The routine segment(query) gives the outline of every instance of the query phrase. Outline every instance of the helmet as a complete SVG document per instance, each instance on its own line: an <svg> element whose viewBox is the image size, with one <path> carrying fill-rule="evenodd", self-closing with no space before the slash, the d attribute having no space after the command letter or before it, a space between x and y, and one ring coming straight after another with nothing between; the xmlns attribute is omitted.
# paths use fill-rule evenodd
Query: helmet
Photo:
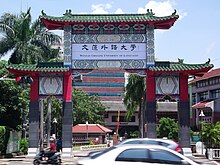
<svg viewBox="0 0 220 165"><path fill-rule="evenodd" d="M50 137L50 141L54 141L55 139L52 137Z"/></svg>

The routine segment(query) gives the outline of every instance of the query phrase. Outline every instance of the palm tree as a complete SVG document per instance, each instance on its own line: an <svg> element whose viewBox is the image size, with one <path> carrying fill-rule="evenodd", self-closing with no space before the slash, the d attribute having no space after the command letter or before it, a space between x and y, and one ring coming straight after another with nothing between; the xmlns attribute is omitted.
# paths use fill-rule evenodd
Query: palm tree
<svg viewBox="0 0 220 165"><path fill-rule="evenodd" d="M143 130L144 130L143 125L144 127L144 111L143 101L145 101L145 95L146 83L145 78L134 74L130 74L128 78L128 83L126 86L125 90L126 90L124 98L124 103L126 106L127 110L126 115L126 119L129 121L137 109L139 108L139 135L140 137L144 137Z"/></svg>
<svg viewBox="0 0 220 165"><path fill-rule="evenodd" d="M22 63L27 64L32 64L38 62L46 61L49 59L53 58L58 55L58 51L56 52L52 51L50 45L53 43L60 43L60 37L48 31L44 26L42 22L38 19L32 23L31 18L30 7L26 13L22 12L19 16L8 13L3 14L0 19L0 32L4 36L0 40L0 57L5 56L9 51L13 51L8 62L16 64Z"/></svg>

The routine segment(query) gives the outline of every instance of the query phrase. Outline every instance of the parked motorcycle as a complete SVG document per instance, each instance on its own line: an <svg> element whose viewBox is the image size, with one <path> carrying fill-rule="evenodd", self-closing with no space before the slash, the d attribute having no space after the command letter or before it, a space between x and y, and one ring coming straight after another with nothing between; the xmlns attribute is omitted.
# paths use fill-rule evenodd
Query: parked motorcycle
<svg viewBox="0 0 220 165"><path fill-rule="evenodd" d="M35 165L46 164L52 164L61 165L61 157L60 153L52 152L48 152L42 151L38 153L34 158L33 164Z"/></svg>

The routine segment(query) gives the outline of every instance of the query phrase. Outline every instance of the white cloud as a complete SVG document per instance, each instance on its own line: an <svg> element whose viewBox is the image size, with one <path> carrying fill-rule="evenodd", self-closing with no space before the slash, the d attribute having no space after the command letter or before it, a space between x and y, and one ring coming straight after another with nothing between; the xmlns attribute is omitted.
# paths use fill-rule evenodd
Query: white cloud
<svg viewBox="0 0 220 165"><path fill-rule="evenodd" d="M150 1L146 4L144 8L140 8L138 9L138 13L146 13L147 11L147 9L152 9L156 16L163 16L170 15L170 12L171 14L174 10L173 7L171 3L172 2L168 0L168 1L161 2L151 1L153 0Z"/></svg>
<svg viewBox="0 0 220 165"><path fill-rule="evenodd" d="M106 11L112 7L112 5L108 3L106 4L96 4L96 5L94 4L91 6L92 10L92 12L90 13L95 14L107 14L110 12Z"/></svg>
<svg viewBox="0 0 220 165"><path fill-rule="evenodd" d="M118 8L115 12L115 14L124 14L123 10L120 8Z"/></svg>
<svg viewBox="0 0 220 165"><path fill-rule="evenodd" d="M175 4L176 4L174 0L168 0L163 2L159 2L152 0L151 0L145 5L144 9L143 7L141 7L138 9L138 13L146 13L147 11L147 9L152 9L152 10L155 14L157 16L166 16L171 15L174 11L175 7L174 9ZM177 9L177 11L180 17L179 20L183 18L183 17L187 15L187 13L185 12L181 12L183 11L179 12Z"/></svg>
<svg viewBox="0 0 220 165"><path fill-rule="evenodd" d="M112 8L112 5L108 3L106 4L93 4L91 7L92 11L91 14L109 14L109 11L108 10ZM115 12L115 14L124 14L123 10L120 8L118 8Z"/></svg>

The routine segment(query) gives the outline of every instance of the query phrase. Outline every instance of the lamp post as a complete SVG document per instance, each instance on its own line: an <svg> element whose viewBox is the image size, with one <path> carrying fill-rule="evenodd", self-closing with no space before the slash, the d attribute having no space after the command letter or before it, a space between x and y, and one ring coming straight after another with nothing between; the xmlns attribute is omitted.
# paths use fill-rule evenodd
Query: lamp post
<svg viewBox="0 0 220 165"><path fill-rule="evenodd" d="M54 126L54 130L55 138L57 138L57 123L58 123L56 118L53 119Z"/></svg>
<svg viewBox="0 0 220 165"><path fill-rule="evenodd" d="M88 141L88 121L86 121L86 137Z"/></svg>
<svg viewBox="0 0 220 165"><path fill-rule="evenodd" d="M203 118L205 115L203 111L204 110L201 110L199 115L200 119L200 133L202 130L202 123L201 123L203 120ZM202 134L201 136L201 140L202 144L201 148L201 152L203 155L203 143Z"/></svg>
<svg viewBox="0 0 220 165"><path fill-rule="evenodd" d="M202 126L201 122L203 121L203 117L205 117L205 115L203 111L204 110L201 110L199 115L200 119L200 132L202 130Z"/></svg>

